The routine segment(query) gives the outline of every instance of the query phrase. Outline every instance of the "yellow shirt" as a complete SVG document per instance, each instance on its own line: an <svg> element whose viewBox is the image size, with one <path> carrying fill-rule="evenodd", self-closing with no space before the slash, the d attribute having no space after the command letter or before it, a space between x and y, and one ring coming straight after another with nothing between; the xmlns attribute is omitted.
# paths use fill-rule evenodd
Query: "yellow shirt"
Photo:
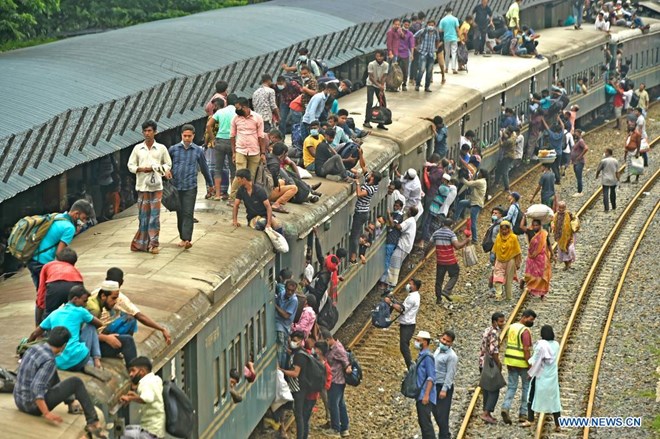
<svg viewBox="0 0 660 439"><path fill-rule="evenodd" d="M304 166L306 167L314 162L315 158L311 154L308 149L310 147L316 148L321 142L326 141L323 135L319 134L318 139L310 135L305 140L303 144L303 158Z"/></svg>
<svg viewBox="0 0 660 439"><path fill-rule="evenodd" d="M470 24L464 21L461 25L459 29L459 38L461 42L466 43L467 43L468 35L469 31L471 27Z"/></svg>
<svg viewBox="0 0 660 439"><path fill-rule="evenodd" d="M101 320L103 326L98 330L101 332L111 323L118 318L124 313L129 315L134 316L140 312L139 308L133 304L131 300L120 291L114 308L110 311L101 306L97 298L100 289L97 289L92 292L91 298L87 301L87 308L90 313Z"/></svg>
<svg viewBox="0 0 660 439"><path fill-rule="evenodd" d="M137 393L144 403L140 405L140 427L158 438L165 438L165 422L166 422L163 398L163 386L162 379L151 372L140 379L137 389Z"/></svg>
<svg viewBox="0 0 660 439"><path fill-rule="evenodd" d="M506 14L506 18L509 20L508 23L509 28L513 28L518 26L520 22L519 13L520 15L520 10L518 2L514 1L509 8Z"/></svg>

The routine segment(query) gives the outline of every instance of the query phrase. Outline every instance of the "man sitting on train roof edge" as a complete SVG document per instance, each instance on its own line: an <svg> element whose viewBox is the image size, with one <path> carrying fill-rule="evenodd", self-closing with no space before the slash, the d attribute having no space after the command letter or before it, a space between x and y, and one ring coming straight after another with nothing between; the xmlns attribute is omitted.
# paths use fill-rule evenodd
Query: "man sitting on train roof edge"
<svg viewBox="0 0 660 439"><path fill-rule="evenodd" d="M238 220L238 211L242 200L244 203L247 215L247 222L249 226L257 230L263 230L269 226L276 230L280 228L280 222L273 216L271 206L265 191L261 186L253 184L253 180L252 175L249 169L241 169L236 171L236 181L239 186L233 206L232 223L235 227L240 227Z"/></svg>
<svg viewBox="0 0 660 439"><path fill-rule="evenodd" d="M49 421L55 424L61 424L64 420L59 416L51 411L61 403L67 403L69 414L77 414L84 413L87 425L85 431L94 438L107 438L101 427L94 406L82 380L78 377L71 377L63 381L59 379L55 359L60 356L65 349L71 337L71 333L66 327L56 326L51 329L47 343L36 345L27 350L19 366L16 382L13 392L15 404L20 411L37 416L42 416Z"/></svg>

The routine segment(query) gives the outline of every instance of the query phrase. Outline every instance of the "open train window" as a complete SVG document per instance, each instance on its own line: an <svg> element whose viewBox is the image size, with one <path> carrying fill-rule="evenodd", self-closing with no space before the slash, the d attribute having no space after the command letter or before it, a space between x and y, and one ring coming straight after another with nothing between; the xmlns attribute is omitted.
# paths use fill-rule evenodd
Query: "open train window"
<svg viewBox="0 0 660 439"><path fill-rule="evenodd" d="M234 340L234 355L232 359L231 358L232 363L231 364L230 369L236 369L240 371L243 367L243 353L242 340L242 336L240 332Z"/></svg>
<svg viewBox="0 0 660 439"><path fill-rule="evenodd" d="M255 344L254 320L255 318L251 318L247 326L247 337L246 335L248 358L250 355L254 361L256 359Z"/></svg>
<svg viewBox="0 0 660 439"><path fill-rule="evenodd" d="M213 370L214 396L213 404L216 409L219 405L221 392L221 386L222 376L220 370L220 364L221 358L219 356L214 359L213 366Z"/></svg>
<svg viewBox="0 0 660 439"><path fill-rule="evenodd" d="M260 333L261 334L260 341L259 350L262 351L266 348L267 332L266 310L264 305L260 311L261 328Z"/></svg>
<svg viewBox="0 0 660 439"><path fill-rule="evenodd" d="M220 394L220 400L224 400L226 396L228 387L228 371L226 370L227 356L227 351L228 350L224 349L219 361L219 372Z"/></svg>

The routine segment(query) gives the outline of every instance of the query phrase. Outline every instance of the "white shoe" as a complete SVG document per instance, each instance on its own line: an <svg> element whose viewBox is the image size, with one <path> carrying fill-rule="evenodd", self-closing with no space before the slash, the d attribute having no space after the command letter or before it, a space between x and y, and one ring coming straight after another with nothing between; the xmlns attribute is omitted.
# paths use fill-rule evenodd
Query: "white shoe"
<svg viewBox="0 0 660 439"><path fill-rule="evenodd" d="M580 193L576 193L572 195L572 197L577 198L583 196L583 193L579 192Z"/></svg>
<svg viewBox="0 0 660 439"><path fill-rule="evenodd" d="M538 156L534 155L531 159L532 161L536 161L539 160Z"/></svg>

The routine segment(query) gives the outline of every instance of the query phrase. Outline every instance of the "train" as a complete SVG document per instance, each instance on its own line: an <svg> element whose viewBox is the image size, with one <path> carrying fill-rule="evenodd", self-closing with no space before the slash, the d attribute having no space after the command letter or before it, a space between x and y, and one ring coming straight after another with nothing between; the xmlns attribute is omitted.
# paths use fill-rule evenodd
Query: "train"
<svg viewBox="0 0 660 439"><path fill-rule="evenodd" d="M356 197L349 184L316 179L323 182L319 203L287 206L292 213L280 216L291 251L277 254L264 233L231 225L231 210L225 205L205 199L201 191L196 205L193 248L187 252L176 248L176 214L163 212L161 219L161 252L158 256L131 253L128 246L137 226L137 217L129 210L120 218L100 224L75 238L72 245L80 257L77 265L90 288L100 284L108 267L119 266L126 272L123 292L151 317L167 325L173 337L173 345L166 346L160 334L141 327L136 336L140 354L152 358L160 377L174 381L191 398L197 414L197 423L191 427L191 438L248 438L275 398L276 358L274 292L278 271L288 266L298 278L304 268L308 235L316 228L323 252L335 252L339 247L347 248ZM493 170L497 160L500 115L503 107L511 107L520 115L527 115L530 95L563 79L573 104L580 105L579 120L586 122L606 105L602 73L604 46L621 49L632 62L629 78L652 89L660 85L660 23L653 21L649 32L614 28L611 35L589 29L574 31L562 27L540 30L539 49L544 58L474 57L470 59L470 73L449 74L447 84L440 85L436 74L432 93L402 92L387 95L394 119L387 132L374 130L364 143L365 158L370 169L389 175L393 166L420 171L433 147L432 130L425 118L441 115L447 124L451 158L458 155L460 135L472 129L484 146L482 167ZM21 336L31 331L34 290L28 274L21 273L0 284L4 294L9 291L11 299L0 302L0 321L7 330L0 337L4 353L0 354L3 367L12 363L11 350ZM372 243L365 265L349 266L344 261L339 269L343 278L338 293L339 328L378 281L384 270L384 236ZM112 381L102 384L86 376L85 380L117 437L123 425L135 421L134 413L118 405L118 398L129 384L121 361L104 359L104 364L115 373ZM229 392L229 369L241 369L248 360L253 360L257 376L253 383L242 379L235 389L243 395L243 403L233 404ZM366 98L364 89L342 98L339 107L346 108L359 125ZM371 202L370 221L386 213L386 178ZM34 429L41 420L25 418L25 437L51 432L52 426ZM593 78L587 94L576 93L577 77ZM0 413L0 427L17 420Z"/></svg>

